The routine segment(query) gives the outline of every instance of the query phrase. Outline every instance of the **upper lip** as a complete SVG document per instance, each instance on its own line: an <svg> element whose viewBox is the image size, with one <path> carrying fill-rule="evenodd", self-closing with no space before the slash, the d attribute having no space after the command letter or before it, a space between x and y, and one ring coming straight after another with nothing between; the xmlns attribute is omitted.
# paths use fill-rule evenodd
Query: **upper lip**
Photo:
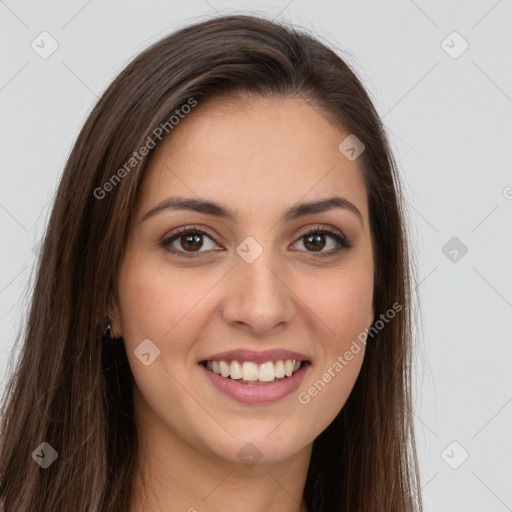
<svg viewBox="0 0 512 512"><path fill-rule="evenodd" d="M301 353L283 349L277 349L261 351L257 351L246 349L242 349L240 350L233 350L217 353L201 360L200 363L207 361L234 361L247 361L261 364L269 361L286 360L309 361L308 357Z"/></svg>

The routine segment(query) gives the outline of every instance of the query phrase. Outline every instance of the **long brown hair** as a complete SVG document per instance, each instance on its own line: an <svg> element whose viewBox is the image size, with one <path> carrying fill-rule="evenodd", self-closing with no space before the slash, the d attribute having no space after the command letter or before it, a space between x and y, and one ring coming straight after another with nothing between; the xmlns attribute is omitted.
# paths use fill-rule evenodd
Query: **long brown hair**
<svg viewBox="0 0 512 512"><path fill-rule="evenodd" d="M139 186L153 151L143 156L137 151L151 139L158 145L155 129L164 125L172 137L171 115L183 105L225 95L247 93L265 97L302 97L363 142L366 147L359 160L367 191L375 265L374 309L376 319L395 303L402 305L401 313L369 339L361 372L348 400L334 421L315 439L304 495L309 511L406 512L422 510L411 401L412 326L411 289L413 273L406 234L406 219L399 176L381 122L362 83L339 55L302 30L254 16L231 15L200 22L165 37L138 55L109 86L85 122L65 166L40 252L35 283L19 358L2 400L2 435L0 443L0 496L8 512L45 511L128 511L138 446L133 414L132 376L122 343L104 343L104 321L110 295L117 292L117 274L133 219ZM58 453L58 459L45 470L33 461L32 453L45 441ZM112 178L123 167L122 179Z"/></svg>

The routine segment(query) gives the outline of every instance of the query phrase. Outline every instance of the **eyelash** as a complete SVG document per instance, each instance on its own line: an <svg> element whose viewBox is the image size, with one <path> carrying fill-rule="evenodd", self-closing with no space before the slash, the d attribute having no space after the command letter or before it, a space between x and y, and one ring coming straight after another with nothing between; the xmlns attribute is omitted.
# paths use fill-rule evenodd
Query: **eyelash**
<svg viewBox="0 0 512 512"><path fill-rule="evenodd" d="M336 249L330 252L319 253L315 253L311 251L305 251L310 253L315 257L324 257L333 256L339 254L341 251L351 249L354 245L345 236L341 235L335 230L332 228L319 226L315 229L309 230L301 235L297 241L307 236L314 234L325 234L330 236L336 241L337 245ZM209 234L202 230L195 227L185 226L174 231L167 237L160 242L160 245L166 250L181 257L198 257L202 252L192 253L176 249L171 247L172 243L183 236L191 234L195 234L204 235L215 241Z"/></svg>

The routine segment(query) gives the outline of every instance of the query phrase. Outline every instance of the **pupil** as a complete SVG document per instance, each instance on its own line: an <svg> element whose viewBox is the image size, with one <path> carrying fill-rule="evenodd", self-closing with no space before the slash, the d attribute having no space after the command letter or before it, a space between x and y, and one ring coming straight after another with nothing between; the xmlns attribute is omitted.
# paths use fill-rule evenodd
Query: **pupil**
<svg viewBox="0 0 512 512"><path fill-rule="evenodd" d="M325 244L324 244L320 247L316 244L319 244L317 243L323 241L325 235L321 234L316 234L318 235L310 235L306 237L306 241L305 245L309 248L308 246L310 242L310 240L314 240L313 244L312 242L313 247L312 248L313 250L322 249Z"/></svg>
<svg viewBox="0 0 512 512"><path fill-rule="evenodd" d="M201 235L197 234L191 234L181 238L185 238L185 244L182 243L183 248L186 249L196 250L200 248L201 248L202 244L201 239ZM193 242L189 242L190 240L194 240ZM189 247L186 246L189 245Z"/></svg>

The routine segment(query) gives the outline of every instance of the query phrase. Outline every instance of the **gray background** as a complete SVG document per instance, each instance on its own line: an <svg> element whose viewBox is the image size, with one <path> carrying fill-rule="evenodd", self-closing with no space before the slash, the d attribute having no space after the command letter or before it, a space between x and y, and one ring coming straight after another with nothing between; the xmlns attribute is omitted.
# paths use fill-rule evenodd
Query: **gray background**
<svg viewBox="0 0 512 512"><path fill-rule="evenodd" d="M266 2L217 0L181 2L103 1L20 2L0 1L1 76L0 81L1 134L0 225L2 248L0 271L0 385L4 386L17 331L23 319L27 288L51 201L63 166L84 119L105 87L136 53L175 28L220 13L253 12L297 23L352 55L347 61L364 81L387 128L403 179L410 217L411 245L415 248L419 280L417 294L422 311L416 327L420 345L415 393L418 440L426 511L500 512L512 509L512 376L511 367L512 287L512 175L509 156L512 143L511 1L333 1L315 2L302 0ZM53 38L58 44L57 50L45 59L39 53L50 50Z"/></svg>

